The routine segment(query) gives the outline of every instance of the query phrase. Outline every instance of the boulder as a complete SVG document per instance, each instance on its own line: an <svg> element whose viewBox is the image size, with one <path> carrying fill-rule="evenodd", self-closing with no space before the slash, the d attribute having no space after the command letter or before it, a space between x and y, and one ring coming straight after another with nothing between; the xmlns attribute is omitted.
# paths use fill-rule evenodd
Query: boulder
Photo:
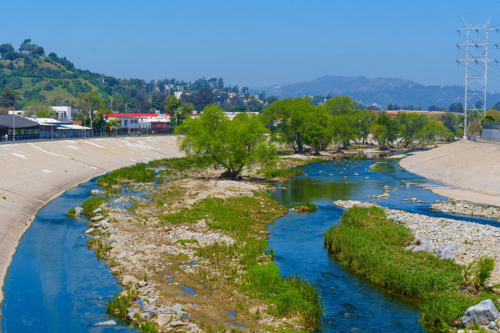
<svg viewBox="0 0 500 333"><path fill-rule="evenodd" d="M145 313L141 313L140 315L143 320L147 320L151 319L152 315L148 312L143 312Z"/></svg>
<svg viewBox="0 0 500 333"><path fill-rule="evenodd" d="M170 315L162 314L160 314L157 319L156 322L159 327L161 327L168 323L170 321L171 317Z"/></svg>
<svg viewBox="0 0 500 333"><path fill-rule="evenodd" d="M179 311L177 314L177 320L185 320L190 321L192 317L191 314L183 311Z"/></svg>
<svg viewBox="0 0 500 333"><path fill-rule="evenodd" d="M148 285L148 282L146 281L140 281L139 283L139 287L144 287Z"/></svg>
<svg viewBox="0 0 500 333"><path fill-rule="evenodd" d="M74 208L75 212L75 215L81 215L84 211L85 210L81 207L76 207Z"/></svg>
<svg viewBox="0 0 500 333"><path fill-rule="evenodd" d="M102 208L98 208L94 210L93 213L95 215L102 212Z"/></svg>
<svg viewBox="0 0 500 333"><path fill-rule="evenodd" d="M174 321L170 323L171 328L172 327L185 326L188 324L182 321L176 320L178 321Z"/></svg>
<svg viewBox="0 0 500 333"><path fill-rule="evenodd" d="M438 257L441 259L450 259L454 260L458 249L458 245L454 243L450 243L442 246L438 249Z"/></svg>
<svg viewBox="0 0 500 333"><path fill-rule="evenodd" d="M97 215L99 216L95 216L91 218L91 221L96 222L100 221L101 220L105 218L101 215Z"/></svg>
<svg viewBox="0 0 500 333"><path fill-rule="evenodd" d="M95 229L91 228L87 230L86 229L85 234L93 234L94 230Z"/></svg>
<svg viewBox="0 0 500 333"><path fill-rule="evenodd" d="M121 284L124 285L131 285L136 283L139 281L133 276L129 275L125 275L122 280Z"/></svg>
<svg viewBox="0 0 500 333"><path fill-rule="evenodd" d="M468 327L474 324L484 325L488 325L491 321L495 321L500 315L498 311L493 302L489 299L483 301L478 304L468 308L462 318L462 322L463 326Z"/></svg>
<svg viewBox="0 0 500 333"><path fill-rule="evenodd" d="M434 248L430 245L426 239L422 238L417 238L409 245L416 245L412 250L413 253L422 252L432 253L434 252Z"/></svg>
<svg viewBox="0 0 500 333"><path fill-rule="evenodd" d="M107 326L116 325L117 323L113 320L108 320L110 321L101 322L94 325L103 326Z"/></svg>
<svg viewBox="0 0 500 333"><path fill-rule="evenodd" d="M102 222L101 220L100 225L103 229L107 229L111 226L109 222L103 221Z"/></svg>

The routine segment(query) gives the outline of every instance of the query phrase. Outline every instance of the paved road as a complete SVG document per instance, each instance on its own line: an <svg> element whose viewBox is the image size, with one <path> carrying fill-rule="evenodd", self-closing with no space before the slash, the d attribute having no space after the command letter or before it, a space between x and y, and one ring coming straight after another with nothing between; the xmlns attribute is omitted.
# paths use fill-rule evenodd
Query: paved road
<svg viewBox="0 0 500 333"><path fill-rule="evenodd" d="M157 136L147 137L137 137L75 140L47 142L9 144L0 146L0 288L2 287L7 269L20 239L31 223L38 210L68 189L97 176L118 168L137 163L161 158L181 156L177 147L177 141L175 136ZM0 302L3 298L3 294L0 290Z"/></svg>

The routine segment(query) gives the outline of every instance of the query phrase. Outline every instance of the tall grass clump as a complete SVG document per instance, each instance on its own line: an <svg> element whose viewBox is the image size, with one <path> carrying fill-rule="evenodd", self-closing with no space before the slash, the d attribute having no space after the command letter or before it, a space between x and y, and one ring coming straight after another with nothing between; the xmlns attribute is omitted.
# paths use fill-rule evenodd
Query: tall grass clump
<svg viewBox="0 0 500 333"><path fill-rule="evenodd" d="M98 208L101 204L108 201L108 199L106 198L92 196L91 198L90 198L82 204L82 208L84 209L84 214L90 219L93 215L93 211Z"/></svg>
<svg viewBox="0 0 500 333"><path fill-rule="evenodd" d="M421 321L429 328L443 330L462 324L460 320L467 308L485 299L489 298L496 302L496 297L483 284L493 268L491 259L484 259L470 267L472 279L464 279L465 266L458 264L451 260L440 260L435 255L423 252L415 253L405 250L405 245L414 239L409 229L403 225L397 224L392 220L387 220L383 209L379 207L364 208L360 207L355 207L343 213L341 225L332 227L324 234L326 246L342 265L350 268L356 273L365 277L374 283L397 293L421 300L422 317Z"/></svg>
<svg viewBox="0 0 500 333"><path fill-rule="evenodd" d="M156 172L150 168L147 164L143 163L139 163L132 166L121 168L113 171L108 174L103 176L97 180L97 184L104 186L110 186L118 184L121 182L128 182L132 181L143 182L148 182L153 180L156 176Z"/></svg>

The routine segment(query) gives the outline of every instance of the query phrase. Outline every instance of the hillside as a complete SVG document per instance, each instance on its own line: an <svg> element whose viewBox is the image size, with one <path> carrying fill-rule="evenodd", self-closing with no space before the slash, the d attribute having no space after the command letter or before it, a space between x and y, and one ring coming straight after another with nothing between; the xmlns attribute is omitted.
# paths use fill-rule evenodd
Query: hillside
<svg viewBox="0 0 500 333"><path fill-rule="evenodd" d="M369 105L375 103L384 107L390 104L396 104L400 106L406 106L411 105L415 107L420 106L425 110L432 105L438 106L441 108L447 108L453 103L463 103L464 88L460 86L427 86L411 81L401 79L385 78L349 77L341 76L324 76L313 81L281 85L277 85L256 89L251 89L251 91L266 91L267 96L274 95L280 98L293 97L300 97L306 95L317 96L327 96L328 94L337 95L347 95L356 100L360 101L365 105ZM489 108L500 100L500 94L489 94L488 99Z"/></svg>

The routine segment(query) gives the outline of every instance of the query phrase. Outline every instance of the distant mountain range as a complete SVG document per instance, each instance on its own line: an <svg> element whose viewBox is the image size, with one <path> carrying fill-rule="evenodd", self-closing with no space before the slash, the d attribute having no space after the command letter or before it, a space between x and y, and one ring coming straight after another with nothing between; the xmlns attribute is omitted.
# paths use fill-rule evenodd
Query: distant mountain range
<svg viewBox="0 0 500 333"><path fill-rule="evenodd" d="M389 78L377 78L337 76L324 76L313 81L289 84L277 85L255 89L250 89L250 93L266 91L267 96L276 96L280 98L295 97L302 97L306 95L317 96L315 95L326 96L329 94L336 95L347 95L366 106L375 103L385 108L390 104L396 104L401 107L411 105L415 107L421 106L423 110L427 110L429 106L433 105L443 108L448 108L453 103L463 103L464 99L464 87L458 86L437 86L431 85L427 86L411 81L401 79ZM488 94L487 100L488 108L500 101L500 94Z"/></svg>

